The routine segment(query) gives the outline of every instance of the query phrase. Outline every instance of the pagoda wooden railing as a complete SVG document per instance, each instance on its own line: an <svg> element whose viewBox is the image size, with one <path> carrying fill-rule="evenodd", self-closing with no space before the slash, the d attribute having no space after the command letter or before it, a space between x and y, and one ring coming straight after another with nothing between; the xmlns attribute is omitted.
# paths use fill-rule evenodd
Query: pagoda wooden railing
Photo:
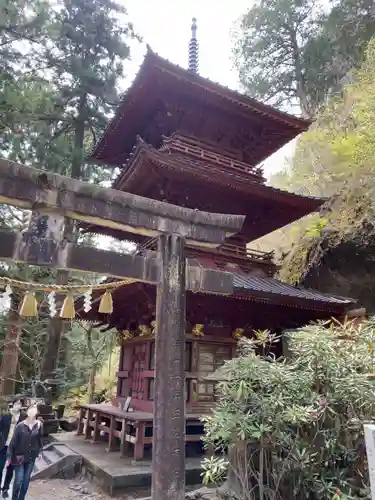
<svg viewBox="0 0 375 500"><path fill-rule="evenodd" d="M243 162L203 148L184 137L176 135L165 141L160 151L166 150L179 152L196 158L202 161L206 161L225 168L226 173L245 174L258 182L263 182L265 181L261 167L255 167Z"/></svg>
<svg viewBox="0 0 375 500"><path fill-rule="evenodd" d="M237 246L229 243L225 243L216 249L194 248L187 245L186 249L188 257L198 256L208 252L215 255L215 260L226 262L233 260L234 261L241 261L241 264L248 262L249 263L253 262L273 265L274 252L265 252L255 249L249 249L246 247ZM143 249L152 250L156 250L157 242L156 238L151 238L141 245Z"/></svg>
<svg viewBox="0 0 375 500"><path fill-rule="evenodd" d="M265 261L269 262L273 260L274 255L273 251L269 252L265 252L255 249L250 249L246 247L237 246L229 243L225 243L217 248L217 252L226 256L230 256L240 258Z"/></svg>

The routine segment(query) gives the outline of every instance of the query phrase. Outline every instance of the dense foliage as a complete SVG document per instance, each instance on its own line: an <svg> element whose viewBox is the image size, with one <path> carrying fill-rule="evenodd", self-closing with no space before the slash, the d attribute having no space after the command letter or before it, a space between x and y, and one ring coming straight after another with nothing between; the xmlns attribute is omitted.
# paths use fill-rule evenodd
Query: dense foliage
<svg viewBox="0 0 375 500"><path fill-rule="evenodd" d="M312 126L298 141L293 159L285 168L271 177L270 182L274 186L309 196L330 197L329 201L320 213L301 220L262 239L259 243L261 248L278 248L282 266L280 273L281 278L292 283L300 283L326 291L355 297L370 310L374 311L372 282L375 270L371 264L375 240L373 220L375 211L374 198L374 174L375 146L373 137L375 100L375 42L371 41L366 52L366 57L360 69L355 72L351 83L346 84L339 95L331 98Z"/></svg>
<svg viewBox="0 0 375 500"><path fill-rule="evenodd" d="M277 360L263 348L275 339L263 334L254 340L242 340L239 351L239 357L227 363L223 369L226 380L219 384L220 401L213 417L206 419L207 442L228 449L227 461L221 458L205 460L205 481L214 481L221 478L225 466L229 467L228 484L230 491L236 491L240 499L309 499L324 500L336 498L370 498L368 474L363 435L363 422L371 420L375 406L374 365L375 323L368 322L357 327L354 323L309 326L288 334L287 361Z"/></svg>
<svg viewBox="0 0 375 500"><path fill-rule="evenodd" d="M47 0L0 0L0 156L45 169L98 183L107 182L113 177L113 169L86 163L86 159L94 143L105 128L119 100L119 88L124 74L126 61L130 55L130 42L137 37L123 7L114 0L64 0L56 4ZM19 372L15 377L18 382L30 382L31 378L51 376L53 371L66 387L78 386L94 377L93 366L97 372L114 347L112 334L101 334L76 324L71 328L58 318L50 319L46 308L41 303L39 320L23 324L19 337ZM44 270L19 266L3 266L1 273L26 280L65 283L97 278ZM0 225L14 230L22 227L23 213L0 205ZM9 314L1 310L0 327L2 344L7 349L8 322L18 321L18 304L13 302Z"/></svg>
<svg viewBox="0 0 375 500"><path fill-rule="evenodd" d="M235 60L243 86L252 96L283 107L297 104L305 116L314 117L321 106L325 104L328 96L337 91L348 76L351 70L361 64L367 44L374 33L375 28L374 3L370 0L336 0L329 4L314 0L259 0L241 18L235 39Z"/></svg>
<svg viewBox="0 0 375 500"><path fill-rule="evenodd" d="M375 91L374 79L375 73L375 41L371 41L365 54L366 58L361 68L353 74L353 81L345 86L340 94L330 100L313 125L300 139L291 165L271 179L273 183L302 193L308 190L311 195L317 195L330 196L338 192L344 186L358 185L358 180L370 176L374 169L375 147L375 140L370 130L374 127Z"/></svg>

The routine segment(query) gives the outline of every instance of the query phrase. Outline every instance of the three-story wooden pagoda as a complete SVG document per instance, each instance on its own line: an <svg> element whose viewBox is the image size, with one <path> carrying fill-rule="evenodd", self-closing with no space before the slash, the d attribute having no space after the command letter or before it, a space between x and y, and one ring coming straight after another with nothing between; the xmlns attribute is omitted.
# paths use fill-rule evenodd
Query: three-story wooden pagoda
<svg viewBox="0 0 375 500"><path fill-rule="evenodd" d="M224 269L233 274L235 293L230 296L207 295L196 291L187 293L186 372L186 412L204 413L215 401L214 384L204 380L204 375L214 371L234 354L238 337L253 334L254 330L265 329L281 333L285 329L298 327L312 320L343 316L353 304L352 300L303 289L283 283L274 278L276 268L272 254L248 249L248 243L318 209L324 200L294 194L267 186L260 163L309 127L310 122L279 111L199 76L193 49L188 71L156 55L149 47L140 71L121 102L113 119L92 153L93 160L119 167L120 173L114 184L116 189L194 209L220 213L246 214L246 221L241 232L230 238L217 250L206 248L187 248L187 258L195 261L197 266ZM118 398L132 397L131 405L135 411L152 412L154 392L154 353L155 287L144 283L134 283L120 288L113 294L114 312L107 316L98 313L98 301L88 314L81 312L81 317L119 331L123 339L117 390ZM156 250L155 241L140 236L136 238L137 252L152 252ZM125 236L113 228L106 233L118 239ZM101 232L97 227L90 227L88 231ZM134 236L129 234L128 239L134 241Z"/></svg>

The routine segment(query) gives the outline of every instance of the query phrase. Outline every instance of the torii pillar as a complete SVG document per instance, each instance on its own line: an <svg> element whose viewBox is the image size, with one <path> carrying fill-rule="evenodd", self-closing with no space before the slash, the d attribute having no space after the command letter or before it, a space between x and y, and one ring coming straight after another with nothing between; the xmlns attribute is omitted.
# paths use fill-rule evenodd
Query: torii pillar
<svg viewBox="0 0 375 500"><path fill-rule="evenodd" d="M184 239L180 235L172 234L159 236L158 250L162 271L157 289L156 310L155 363L155 380L154 403L152 479L152 500L185 500L185 358L185 343L186 321L185 305L186 301L186 264Z"/></svg>

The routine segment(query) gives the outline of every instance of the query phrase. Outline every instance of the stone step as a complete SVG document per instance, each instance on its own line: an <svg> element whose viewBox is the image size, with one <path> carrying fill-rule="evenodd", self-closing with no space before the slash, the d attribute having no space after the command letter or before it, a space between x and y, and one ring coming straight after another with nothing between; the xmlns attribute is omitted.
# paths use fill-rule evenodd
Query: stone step
<svg viewBox="0 0 375 500"><path fill-rule="evenodd" d="M82 457L63 444L57 443L50 443L43 448L40 454L40 458L36 461L32 475L30 480L53 478L59 477L66 478L72 478L80 470L82 463Z"/></svg>
<svg viewBox="0 0 375 500"><path fill-rule="evenodd" d="M42 458L46 463L46 464L50 465L59 460L60 460L61 456L57 454L53 448L52 448L42 452Z"/></svg>
<svg viewBox="0 0 375 500"><path fill-rule="evenodd" d="M64 453L64 449L68 448L67 447L58 443L52 443L54 444L53 449L56 455L60 457L64 457L66 453L65 451Z"/></svg>

